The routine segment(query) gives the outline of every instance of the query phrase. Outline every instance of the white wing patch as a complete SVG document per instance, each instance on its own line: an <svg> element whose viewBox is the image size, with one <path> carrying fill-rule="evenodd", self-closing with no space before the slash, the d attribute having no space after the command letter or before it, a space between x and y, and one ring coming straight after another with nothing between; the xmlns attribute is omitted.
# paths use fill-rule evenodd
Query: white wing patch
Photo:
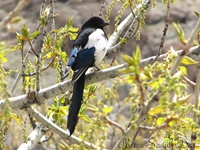
<svg viewBox="0 0 200 150"><path fill-rule="evenodd" d="M88 38L88 42L85 47L85 48L89 48L94 46L96 50L95 51L95 65L97 65L102 61L106 54L107 49L106 48L107 43L107 39L104 33L101 29L96 29Z"/></svg>

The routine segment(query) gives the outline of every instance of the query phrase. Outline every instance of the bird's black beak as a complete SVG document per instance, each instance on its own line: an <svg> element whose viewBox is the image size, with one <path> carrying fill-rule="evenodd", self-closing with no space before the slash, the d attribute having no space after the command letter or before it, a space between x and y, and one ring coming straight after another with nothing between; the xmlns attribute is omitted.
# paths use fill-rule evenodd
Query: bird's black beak
<svg viewBox="0 0 200 150"><path fill-rule="evenodd" d="M106 26L111 24L107 22L104 22L105 27Z"/></svg>
<svg viewBox="0 0 200 150"><path fill-rule="evenodd" d="M104 22L103 25L104 26L110 25L110 23L106 22Z"/></svg>

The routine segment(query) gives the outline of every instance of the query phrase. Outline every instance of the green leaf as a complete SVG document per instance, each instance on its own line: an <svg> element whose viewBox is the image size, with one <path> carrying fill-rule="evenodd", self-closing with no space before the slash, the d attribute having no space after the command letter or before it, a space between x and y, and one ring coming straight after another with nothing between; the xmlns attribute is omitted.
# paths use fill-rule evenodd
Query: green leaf
<svg viewBox="0 0 200 150"><path fill-rule="evenodd" d="M66 120L64 118L60 118L60 125L62 125L66 123Z"/></svg>
<svg viewBox="0 0 200 150"><path fill-rule="evenodd" d="M110 113L113 109L113 107L104 106L106 107L103 108L103 112L106 114Z"/></svg>
<svg viewBox="0 0 200 150"><path fill-rule="evenodd" d="M33 38L37 37L40 33L40 31L36 31L32 33L31 37Z"/></svg>
<svg viewBox="0 0 200 150"><path fill-rule="evenodd" d="M29 37L29 32L27 27L25 23L22 27L21 34L22 32L22 38L24 39L28 39Z"/></svg>
<svg viewBox="0 0 200 150"><path fill-rule="evenodd" d="M155 88L159 88L162 83L163 83L165 79L161 77L158 77L158 80L151 80L149 83L150 86Z"/></svg>
<svg viewBox="0 0 200 150"><path fill-rule="evenodd" d="M69 17L67 24L67 26L71 26L73 22L73 17Z"/></svg>
<svg viewBox="0 0 200 150"><path fill-rule="evenodd" d="M174 120L171 121L167 124L171 127L173 127L176 123L176 121Z"/></svg>
<svg viewBox="0 0 200 150"><path fill-rule="evenodd" d="M42 27L44 27L46 22L46 20L44 16L40 16L40 19Z"/></svg>
<svg viewBox="0 0 200 150"><path fill-rule="evenodd" d="M71 32L78 32L79 28L77 28L70 26L68 30Z"/></svg>
<svg viewBox="0 0 200 150"><path fill-rule="evenodd" d="M181 63L187 65L197 64L198 62L194 60L187 56L186 56L182 59Z"/></svg>
<svg viewBox="0 0 200 150"><path fill-rule="evenodd" d="M195 11L194 10L195 15L199 18L200 18L200 13L199 13Z"/></svg>
<svg viewBox="0 0 200 150"><path fill-rule="evenodd" d="M58 120L58 114L53 113L55 114L52 115L52 117L54 120Z"/></svg>
<svg viewBox="0 0 200 150"><path fill-rule="evenodd" d="M54 53L50 52L48 53L43 57L46 59L50 58L54 55L52 54Z"/></svg>
<svg viewBox="0 0 200 150"><path fill-rule="evenodd" d="M69 40L75 40L78 34L77 33L74 33L70 34L69 38L71 39Z"/></svg>
<svg viewBox="0 0 200 150"><path fill-rule="evenodd" d="M61 106L59 110L59 115L63 116L67 115L66 109L67 111L68 106Z"/></svg>
<svg viewBox="0 0 200 150"><path fill-rule="evenodd" d="M86 121L91 123L93 121L88 117L89 116L84 114L80 116L82 117L81 118Z"/></svg>
<svg viewBox="0 0 200 150"><path fill-rule="evenodd" d="M119 72L126 74L135 72L135 67L133 66L131 66L127 68L120 69Z"/></svg>
<svg viewBox="0 0 200 150"><path fill-rule="evenodd" d="M67 56L66 52L62 51L60 54L60 55L62 59L62 60L66 62L67 60Z"/></svg>
<svg viewBox="0 0 200 150"><path fill-rule="evenodd" d="M182 119L179 120L187 127L193 127L191 125L193 124L194 126L195 123L193 119L191 118L186 117Z"/></svg>
<svg viewBox="0 0 200 150"><path fill-rule="evenodd" d="M98 86L98 84L91 84L93 85L89 86L89 93L94 93L96 90Z"/></svg>
<svg viewBox="0 0 200 150"><path fill-rule="evenodd" d="M179 66L180 71L185 75L187 75L187 68L184 66Z"/></svg>
<svg viewBox="0 0 200 150"><path fill-rule="evenodd" d="M88 104L87 107L87 109L94 112L98 112L99 110L99 108L94 105L90 104Z"/></svg>
<svg viewBox="0 0 200 150"><path fill-rule="evenodd" d="M17 39L18 43L22 43L22 35L17 32L16 31Z"/></svg>
<svg viewBox="0 0 200 150"><path fill-rule="evenodd" d="M158 126L162 125L165 121L165 118L161 117L159 117L156 121L156 125Z"/></svg>
<svg viewBox="0 0 200 150"><path fill-rule="evenodd" d="M12 114L11 116L21 127L23 124L20 118L18 118L20 117L14 114Z"/></svg>
<svg viewBox="0 0 200 150"><path fill-rule="evenodd" d="M7 62L7 58L4 57L4 55L0 54L0 62Z"/></svg>
<svg viewBox="0 0 200 150"><path fill-rule="evenodd" d="M15 16L17 17L13 17L11 20L12 25L13 24L17 23L23 19L21 16Z"/></svg>
<svg viewBox="0 0 200 150"><path fill-rule="evenodd" d="M147 113L150 115L154 115L162 113L164 110L162 105L159 105L153 108L151 108L151 110Z"/></svg>
<svg viewBox="0 0 200 150"><path fill-rule="evenodd" d="M133 58L127 55L121 55L125 62L128 63L129 66L131 66L135 63L134 62Z"/></svg>
<svg viewBox="0 0 200 150"><path fill-rule="evenodd" d="M181 24L175 23L174 22L172 23L178 35L179 40L183 43L185 43L184 34L184 32L181 26L179 25Z"/></svg>
<svg viewBox="0 0 200 150"><path fill-rule="evenodd" d="M189 99L191 95L187 95L187 96L180 98L177 102L178 106L180 106L186 103L188 99Z"/></svg>
<svg viewBox="0 0 200 150"><path fill-rule="evenodd" d="M175 23L174 22L172 23L174 27L178 34L178 36L183 37L184 35L184 33L182 27L179 25L181 24Z"/></svg>
<svg viewBox="0 0 200 150"><path fill-rule="evenodd" d="M125 38L119 37L120 43L120 44L124 44L127 43L127 39Z"/></svg>
<svg viewBox="0 0 200 150"><path fill-rule="evenodd" d="M126 82L130 83L128 84L133 84L135 81L135 75L133 74L129 74L131 75L127 75L125 78Z"/></svg>
<svg viewBox="0 0 200 150"><path fill-rule="evenodd" d="M139 66L140 61L141 57L140 49L138 45L137 45L135 54L133 54L134 61L137 66Z"/></svg>

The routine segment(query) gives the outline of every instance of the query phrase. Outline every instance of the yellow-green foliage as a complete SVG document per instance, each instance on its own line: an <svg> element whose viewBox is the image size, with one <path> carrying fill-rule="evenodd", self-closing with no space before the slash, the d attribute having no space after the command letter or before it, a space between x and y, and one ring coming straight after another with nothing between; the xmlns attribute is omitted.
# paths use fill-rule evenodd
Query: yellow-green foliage
<svg viewBox="0 0 200 150"><path fill-rule="evenodd" d="M128 83L131 85L130 94L126 99L127 103L129 103L133 113L138 106L139 105L143 105L148 103L148 102L157 91L159 91L159 103L156 107L152 107L148 113L147 117L143 124L153 127L158 128L161 126L166 126L161 129L163 130L154 131L150 131L151 135L148 147L151 149L156 149L157 144L156 143L161 135L165 136L164 141L160 146L164 148L171 147L175 147L188 148L188 145L185 144L180 137L187 137L188 134L193 131L199 134L199 130L196 130L200 127L192 119L188 117L188 114L192 112L197 114L199 117L199 110L195 109L193 104L188 104L187 100L191 97L186 91L187 85L182 77L187 74L187 69L180 66L180 70L172 76L169 71L173 64L175 58L177 54L172 50L168 52L163 62L155 62L152 64L150 64L142 69L139 63L140 55L138 55L139 49L137 49L133 56L133 57L122 55L123 59L128 63L129 67L120 71L123 72L132 73L125 77L123 81L124 83ZM182 60L182 64L187 65L195 64L198 63L190 58L186 57ZM135 124L134 123L137 118L136 115L133 119L131 126L134 128ZM171 95L173 97L171 100ZM126 145L123 146L126 147Z"/></svg>
<svg viewBox="0 0 200 150"><path fill-rule="evenodd" d="M115 27L119 27L118 26L120 22L120 20L124 11L128 9L130 10L130 14L131 12L132 14L133 12L136 17L138 13L137 11L134 13L133 10L137 8L136 7L137 5L142 3L142 0L115 0L111 1L111 2L108 7L106 15L106 20L108 21L112 12L112 9L116 6L114 5L118 5L121 4L121 8L118 10L117 15L115 18ZM143 20L144 19L144 15L141 19ZM145 14L145 12L142 13Z"/></svg>

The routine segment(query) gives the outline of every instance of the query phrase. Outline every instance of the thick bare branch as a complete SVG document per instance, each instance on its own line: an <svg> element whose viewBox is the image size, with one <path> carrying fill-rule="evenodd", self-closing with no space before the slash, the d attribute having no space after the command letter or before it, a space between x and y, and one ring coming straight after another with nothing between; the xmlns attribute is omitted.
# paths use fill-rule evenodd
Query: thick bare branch
<svg viewBox="0 0 200 150"><path fill-rule="evenodd" d="M22 143L20 147L19 146L18 150L31 150L35 145L42 137L43 136L45 135L43 134L42 130L44 126L41 124L37 126L31 133L28 137L28 142L26 143Z"/></svg>
<svg viewBox="0 0 200 150"><path fill-rule="evenodd" d="M50 98L66 92L67 91L71 91L72 89L73 84L71 80L67 80L67 81L62 82L46 88L39 91L37 95L36 95L34 91L27 94L15 97L11 97L10 100L10 107L13 109L22 109L27 107L38 102L43 103L43 101ZM94 73L88 74L86 76L86 84L90 84L113 78L124 75L126 75L118 71L120 69L128 67L128 64L124 63L126 64L123 64L106 69ZM194 46L196 47L191 48L188 54L188 56L195 60L198 60L199 46ZM153 63L156 56L152 56L154 57L151 57L141 60L140 65L141 68L149 64ZM1 100L0 103L0 109L2 109L4 108L5 100ZM158 61L162 61L166 54L162 54L164 55L160 55ZM178 54L182 53L182 50L181 50L177 52Z"/></svg>
<svg viewBox="0 0 200 150"><path fill-rule="evenodd" d="M44 135L43 128L46 127L50 129L55 133L65 139L67 139L69 138L69 140L76 144L80 144L83 143L87 149L88 148L96 149L98 148L94 145L81 139L74 136L73 135L69 137L69 133L58 126L44 116L34 108L33 107L29 107L24 110L26 111L33 117L41 123L41 124L37 126L37 127L29 136L29 141L27 143L23 143L18 149L19 150L27 150L32 149L32 148L42 137ZM34 142L36 143L33 143Z"/></svg>

